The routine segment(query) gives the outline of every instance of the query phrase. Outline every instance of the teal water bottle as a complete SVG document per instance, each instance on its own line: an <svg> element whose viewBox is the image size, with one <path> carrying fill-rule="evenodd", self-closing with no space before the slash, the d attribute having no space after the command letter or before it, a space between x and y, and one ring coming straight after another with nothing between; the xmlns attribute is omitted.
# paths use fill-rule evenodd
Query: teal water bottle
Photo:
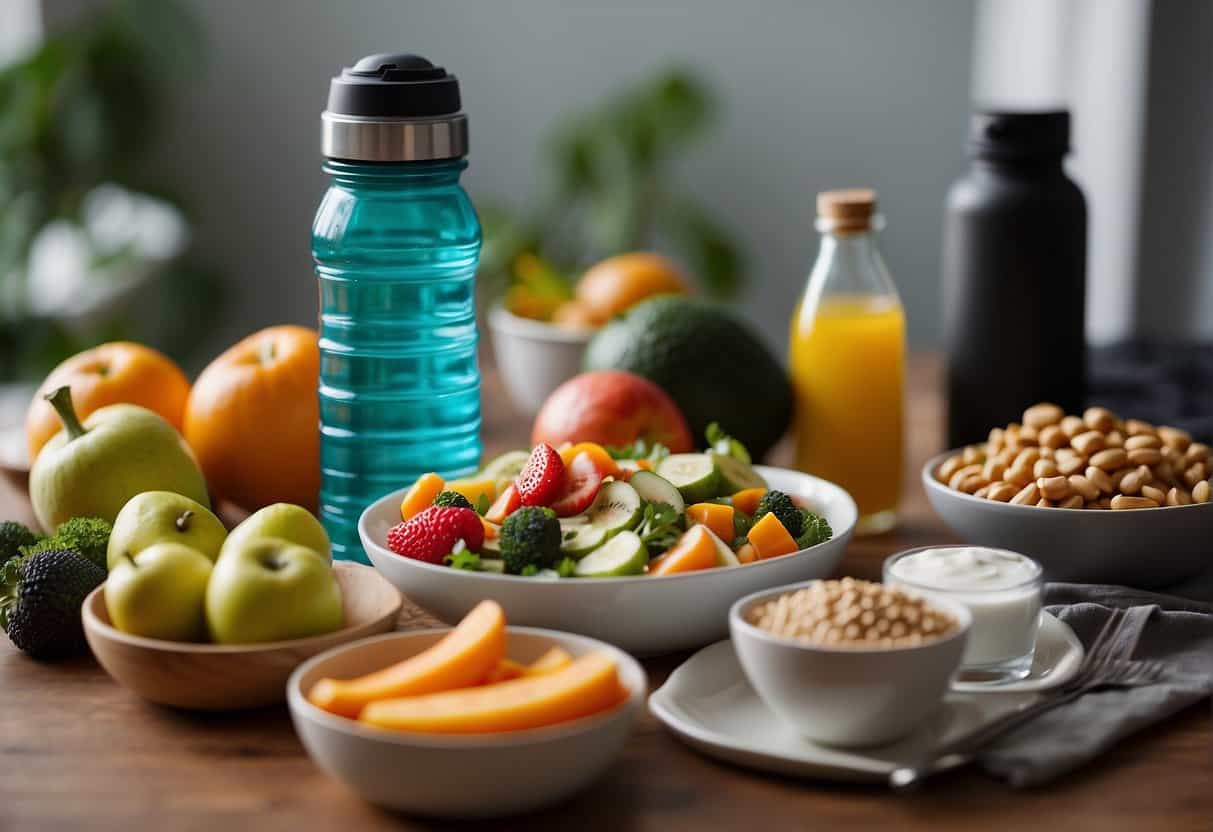
<svg viewBox="0 0 1213 832"><path fill-rule="evenodd" d="M320 296L321 519L332 539L334 557L367 562L356 530L360 512L376 498L408 485L427 470L452 478L475 471L481 458L480 408L474 285L481 244L480 226L471 201L459 183L468 146L467 117L462 111L457 78L421 57L404 53L367 56L332 80L323 122L322 149L331 184L319 207L312 230L312 249Z"/></svg>

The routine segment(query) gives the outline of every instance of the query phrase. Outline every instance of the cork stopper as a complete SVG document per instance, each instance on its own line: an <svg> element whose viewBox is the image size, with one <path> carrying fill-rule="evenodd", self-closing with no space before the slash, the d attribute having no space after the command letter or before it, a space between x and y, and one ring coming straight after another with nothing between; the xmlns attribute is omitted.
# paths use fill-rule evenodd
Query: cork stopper
<svg viewBox="0 0 1213 832"><path fill-rule="evenodd" d="M822 191L817 196L817 210L821 227L838 232L861 232L871 229L878 202L874 189L863 188Z"/></svg>

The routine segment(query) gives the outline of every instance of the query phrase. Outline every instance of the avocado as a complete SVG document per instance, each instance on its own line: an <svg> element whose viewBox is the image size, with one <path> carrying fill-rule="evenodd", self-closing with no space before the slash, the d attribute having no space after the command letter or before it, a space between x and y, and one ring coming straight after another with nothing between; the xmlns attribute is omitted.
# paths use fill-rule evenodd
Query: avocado
<svg viewBox="0 0 1213 832"><path fill-rule="evenodd" d="M751 328L719 307L679 296L662 296L643 302L606 324L589 343L584 361L586 370L621 369L646 377L668 392L685 416L694 435L702 435L713 420L748 448L756 459L762 458L785 433L791 418L793 402L790 383L784 369Z"/></svg>
<svg viewBox="0 0 1213 832"><path fill-rule="evenodd" d="M81 608L84 598L106 579L106 571L72 549L41 551L9 563L0 572L0 620L13 644L33 657L43 659L60 657L83 652L87 649L81 621Z"/></svg>

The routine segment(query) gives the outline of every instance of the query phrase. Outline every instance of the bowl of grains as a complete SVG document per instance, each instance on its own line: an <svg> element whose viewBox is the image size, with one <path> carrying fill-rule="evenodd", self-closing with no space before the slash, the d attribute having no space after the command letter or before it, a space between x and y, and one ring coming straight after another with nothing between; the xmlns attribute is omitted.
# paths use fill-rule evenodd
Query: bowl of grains
<svg viewBox="0 0 1213 832"><path fill-rule="evenodd" d="M945 597L926 597L905 589L849 578L808 582L760 592L739 600L730 610L730 630L735 651L748 680L769 709L807 739L830 745L858 747L886 744L907 735L939 706L961 661L972 620L966 605Z"/></svg>
<svg viewBox="0 0 1213 832"><path fill-rule="evenodd" d="M1213 535L1213 452L1182 430L1119 417L1104 408L1090 407L1082 415L1068 415L1057 405L1042 403L1026 409L1021 421L993 429L985 442L946 452L926 462L921 479L933 508L956 533L970 543L1021 552L1041 562L1046 580L1120 584L1149 588L1166 587L1213 565L1206 543Z"/></svg>

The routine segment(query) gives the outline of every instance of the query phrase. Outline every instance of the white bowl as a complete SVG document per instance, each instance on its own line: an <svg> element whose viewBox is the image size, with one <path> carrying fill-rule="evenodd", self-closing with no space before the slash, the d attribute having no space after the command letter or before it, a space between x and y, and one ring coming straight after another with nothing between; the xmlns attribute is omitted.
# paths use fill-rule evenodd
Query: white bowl
<svg viewBox="0 0 1213 832"><path fill-rule="evenodd" d="M728 632L727 611L736 599L763 588L830 575L840 561L857 519L856 504L842 488L822 479L794 471L763 466L755 466L772 487L805 499L810 507L824 515L834 532L833 539L802 551L750 564L661 577L643 576L614 578L544 579L459 570L400 557L384 546L388 530L400 521L399 506L404 490L388 495L369 506L358 521L362 544L374 566L409 598L444 621L456 622L485 597L500 602L510 622L570 631L602 639L640 656L699 647L724 638Z"/></svg>
<svg viewBox="0 0 1213 832"><path fill-rule="evenodd" d="M587 346L594 334L593 330L577 331L514 315L501 306L495 306L488 312L488 324L498 369L511 400L519 410L529 415L537 413L550 394L562 383L581 372L583 357Z"/></svg>
<svg viewBox="0 0 1213 832"><path fill-rule="evenodd" d="M1201 572L1210 565L1208 541L1213 540L1213 503L1121 511L1072 509L1019 505L977 498L937 482L931 474L947 459L960 451L949 451L928 461L920 473L924 488L935 511L961 537L971 543L1019 552L1040 561L1047 581L1118 584L1148 588L1164 587Z"/></svg>
<svg viewBox="0 0 1213 832"><path fill-rule="evenodd" d="M371 802L390 809L441 817L487 817L531 810L561 800L587 785L608 768L625 745L648 690L645 672L633 658L608 645L573 634L512 626L508 628L508 656L524 662L533 661L550 647L561 646L575 657L600 649L611 653L617 664L620 680L630 693L628 700L609 712L546 728L489 735L432 735L381 730L329 713L311 704L304 694L322 677L348 678L367 673L409 657L436 643L449 629L403 632L371 638L326 652L301 665L287 682L287 698L295 729L312 759L325 771Z"/></svg>
<svg viewBox="0 0 1213 832"><path fill-rule="evenodd" d="M917 646L882 648L805 645L767 632L749 623L746 616L755 605L812 583L807 582L753 594L735 603L728 614L732 643L744 672L762 701L780 718L806 738L822 743L851 748L884 744L908 735L941 704L952 678L959 667L972 620L969 609L953 599L932 597L929 602L953 615L960 627L948 637Z"/></svg>

